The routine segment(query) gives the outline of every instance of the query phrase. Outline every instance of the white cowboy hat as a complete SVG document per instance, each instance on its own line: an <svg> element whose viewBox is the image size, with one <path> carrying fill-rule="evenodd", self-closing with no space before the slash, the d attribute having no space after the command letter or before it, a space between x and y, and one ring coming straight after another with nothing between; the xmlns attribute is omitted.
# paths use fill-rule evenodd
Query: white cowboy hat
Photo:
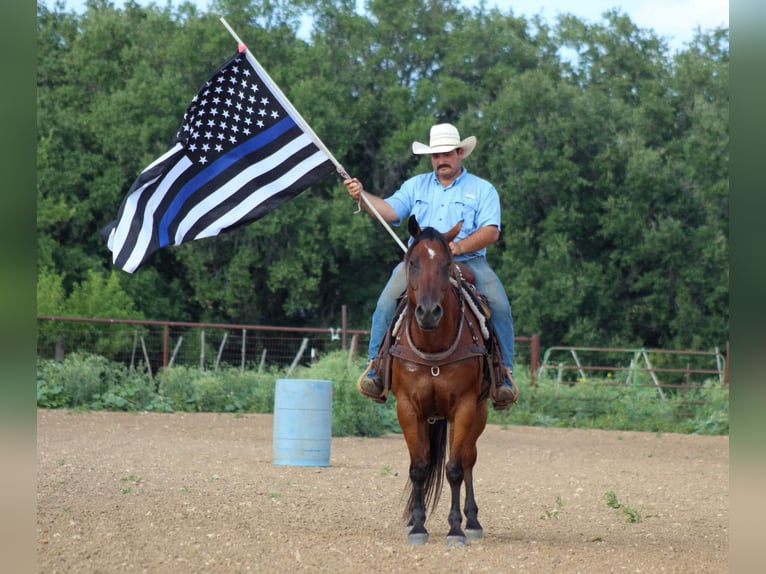
<svg viewBox="0 0 766 574"><path fill-rule="evenodd" d="M451 124L445 123L434 125L430 131L430 141L428 146L419 142L413 142L412 147L413 154L420 155L449 152L457 148L462 148L464 151L463 158L468 157L476 146L477 141L475 136L470 136L461 141L459 133L456 127Z"/></svg>

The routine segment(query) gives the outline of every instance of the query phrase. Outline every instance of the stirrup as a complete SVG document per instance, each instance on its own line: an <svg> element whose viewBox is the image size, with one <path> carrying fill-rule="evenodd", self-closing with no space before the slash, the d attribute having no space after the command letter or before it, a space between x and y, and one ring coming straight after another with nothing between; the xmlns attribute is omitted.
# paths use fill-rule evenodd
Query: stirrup
<svg viewBox="0 0 766 574"><path fill-rule="evenodd" d="M385 403L387 398L387 394L385 391L385 385L382 385L381 392L377 393L368 390L364 388L363 384L366 379L369 372L372 369L373 361L369 361L367 367L360 376L357 381L357 390L363 395L381 404Z"/></svg>
<svg viewBox="0 0 766 574"><path fill-rule="evenodd" d="M501 382L492 389L491 396L494 410L506 410L510 404L517 403L519 396L519 391L518 386L513 378L512 373L509 368L505 367L504 372L504 376ZM498 395L501 391L504 396L502 398ZM506 380L510 382L510 386L506 384Z"/></svg>

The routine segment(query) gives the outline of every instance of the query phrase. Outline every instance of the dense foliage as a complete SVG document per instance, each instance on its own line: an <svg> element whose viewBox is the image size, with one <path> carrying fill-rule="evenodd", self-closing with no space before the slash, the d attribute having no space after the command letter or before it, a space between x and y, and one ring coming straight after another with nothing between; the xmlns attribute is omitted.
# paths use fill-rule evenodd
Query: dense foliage
<svg viewBox="0 0 766 574"><path fill-rule="evenodd" d="M348 304L350 327L366 328L379 290L401 253L389 236L367 215L356 215L339 178L329 177L277 211L239 231L156 253L148 265L131 275L114 269L99 230L115 216L121 200L138 172L166 150L188 104L200 85L234 52L234 43L217 16L223 14L345 168L378 194L389 195L403 179L428 167L409 152L412 140L424 141L433 122L451 121L480 144L465 166L497 185L504 210L501 240L488 253L511 298L518 334L541 333L543 346L564 344L696 348L722 346L728 338L728 85L729 49L727 29L700 31L685 49L674 55L652 30L641 29L616 10L592 24L564 15L552 25L481 6L468 10L453 0L367 0L362 14L351 0L279 1L218 0L208 14L187 3L117 8L108 0L89 0L82 16L38 3L38 195L39 313L310 326L337 324L341 305ZM314 21L310 36L299 32L304 17Z"/></svg>
<svg viewBox="0 0 766 574"><path fill-rule="evenodd" d="M262 371L244 370L228 367L218 370L178 367L163 368L154 380L144 369L133 370L95 355L72 353L62 361L40 361L38 366L37 405L42 408L76 408L123 411L265 413L273 412L276 380L285 375L277 369ZM709 434L729 434L728 388L713 380L694 389L675 392L668 390L662 398L653 386L614 384L607 380L571 385L543 377L532 387L528 373L520 369L516 377L521 389L521 399L507 411L490 411L489 423L600 429ZM373 436L400 431L395 408L395 397L391 396L385 405L380 405L364 397L357 391L355 383L362 366L360 361L351 361L346 352L334 352L308 367L300 367L291 375L297 378L328 380L333 381L332 436Z"/></svg>

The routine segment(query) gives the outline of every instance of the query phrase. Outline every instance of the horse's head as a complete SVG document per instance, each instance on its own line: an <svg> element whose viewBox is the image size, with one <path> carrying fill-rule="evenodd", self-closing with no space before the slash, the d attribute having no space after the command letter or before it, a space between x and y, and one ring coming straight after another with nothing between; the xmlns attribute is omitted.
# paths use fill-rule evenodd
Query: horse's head
<svg viewBox="0 0 766 574"><path fill-rule="evenodd" d="M453 273L453 257L448 244L458 233L462 225L462 221L446 233L442 234L431 227L421 229L414 215L408 220L408 230L413 238L404 260L407 277L407 295L414 309L414 316L420 328L424 330L432 330L438 327L445 312L444 299L450 288L450 278Z"/></svg>

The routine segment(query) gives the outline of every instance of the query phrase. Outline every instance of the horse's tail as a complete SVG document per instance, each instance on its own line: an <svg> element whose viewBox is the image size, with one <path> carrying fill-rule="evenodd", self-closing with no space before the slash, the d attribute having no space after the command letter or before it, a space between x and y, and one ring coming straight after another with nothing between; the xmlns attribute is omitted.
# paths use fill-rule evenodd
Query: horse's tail
<svg viewBox="0 0 766 574"><path fill-rule="evenodd" d="M434 512L438 504L441 494L446 462L448 423L446 417L429 424L430 461L427 470L423 496L424 504L427 509L430 505L430 512ZM403 516L407 520L411 517L413 501L412 484L408 481L409 496Z"/></svg>

